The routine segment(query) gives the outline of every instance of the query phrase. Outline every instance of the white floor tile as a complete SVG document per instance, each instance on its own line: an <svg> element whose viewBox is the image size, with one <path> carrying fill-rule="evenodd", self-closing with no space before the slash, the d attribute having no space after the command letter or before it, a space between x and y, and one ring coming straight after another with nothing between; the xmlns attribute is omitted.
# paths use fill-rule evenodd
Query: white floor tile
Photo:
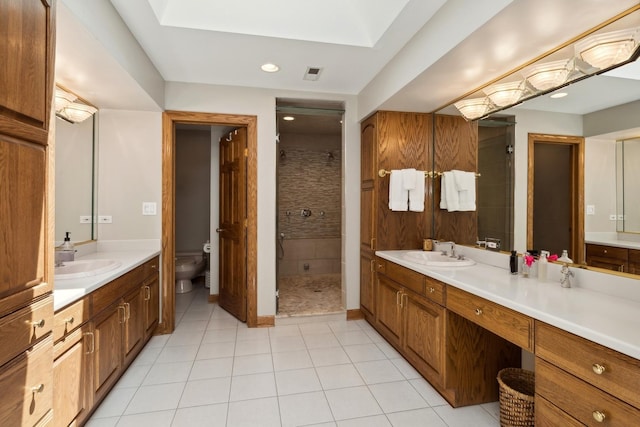
<svg viewBox="0 0 640 427"><path fill-rule="evenodd" d="M167 340L166 346L182 346L199 345L201 342L204 334L204 330L200 331L177 331L173 333L168 341Z"/></svg>
<svg viewBox="0 0 640 427"><path fill-rule="evenodd" d="M359 362L354 364L364 380L366 384L372 384L397 381L404 380L404 378L398 369L388 360L378 360L380 361Z"/></svg>
<svg viewBox="0 0 640 427"><path fill-rule="evenodd" d="M197 353L196 358L198 360L218 358L227 357L231 357L234 355L235 347L235 342L220 342L222 343L201 344Z"/></svg>
<svg viewBox="0 0 640 427"><path fill-rule="evenodd" d="M414 379L423 378L420 374L408 361L402 358L389 359L394 365L402 374L406 379Z"/></svg>
<svg viewBox="0 0 640 427"><path fill-rule="evenodd" d="M416 390L431 407L441 406L444 405L448 405L448 402L423 378L412 380L409 381Z"/></svg>
<svg viewBox="0 0 640 427"><path fill-rule="evenodd" d="M378 415L375 416L343 420L337 422L338 427L391 427L390 423L385 415ZM415 424L415 426L421 426L426 424Z"/></svg>
<svg viewBox="0 0 640 427"><path fill-rule="evenodd" d="M278 401L275 397L234 402L229 403L227 423L227 427L278 427L281 425Z"/></svg>
<svg viewBox="0 0 640 427"><path fill-rule="evenodd" d="M479 405L459 408L455 408L455 409L448 405L434 408L437 414L443 419L447 426L452 427L467 427L472 425L475 427L498 427L500 423Z"/></svg>
<svg viewBox="0 0 640 427"><path fill-rule="evenodd" d="M364 330L365 334L374 342L386 342L384 338L376 331L372 328L369 330Z"/></svg>
<svg viewBox="0 0 640 427"><path fill-rule="evenodd" d="M500 416L500 405L498 401L494 402L492 402L480 405L480 406L488 412L491 416L497 420L499 420Z"/></svg>
<svg viewBox="0 0 640 427"><path fill-rule="evenodd" d="M194 360L198 351L199 345L191 345L189 346L183 346L169 347L165 346L160 354L156 360L156 363L169 363L190 361Z"/></svg>
<svg viewBox="0 0 640 427"><path fill-rule="evenodd" d="M211 318L207 326L206 330L215 330L234 329L234 330L238 328L238 321L234 318L228 319L230 318L217 318L214 313Z"/></svg>
<svg viewBox="0 0 640 427"><path fill-rule="evenodd" d="M145 425L156 427L170 427L174 416L175 410L169 410L167 411L161 411L145 413L133 415L128 415L121 417L116 427L137 427Z"/></svg>
<svg viewBox="0 0 640 427"><path fill-rule="evenodd" d="M275 371L294 370L294 369L309 368L313 366L310 355L307 350L300 350L294 351L276 353L273 354L273 362Z"/></svg>
<svg viewBox="0 0 640 427"><path fill-rule="evenodd" d="M225 377L230 377L232 374L233 362L233 358L230 357L226 358L221 358L201 360L196 360L194 363L189 376L189 381Z"/></svg>
<svg viewBox="0 0 640 427"><path fill-rule="evenodd" d="M259 355L239 356L234 358L233 375L246 375L250 374L272 372L273 370L273 365L272 356L269 354L261 354Z"/></svg>
<svg viewBox="0 0 640 427"><path fill-rule="evenodd" d="M141 365L150 365L154 363L163 349L163 347L152 347L154 348L144 347L133 362L132 365L140 366Z"/></svg>
<svg viewBox="0 0 640 427"><path fill-rule="evenodd" d="M153 365L141 365L131 364L128 368L124 374L119 380L115 386L115 388L130 387L139 387L143 382L147 374Z"/></svg>
<svg viewBox="0 0 640 427"><path fill-rule="evenodd" d="M198 406L186 408L181 408L176 411L174 419L171 425L173 427L195 427L199 426L220 427L225 427L228 407L227 403L222 404Z"/></svg>
<svg viewBox="0 0 640 427"><path fill-rule="evenodd" d="M172 335L171 334L167 334L165 335L160 335L152 336L148 342L145 348L152 348L163 347Z"/></svg>
<svg viewBox="0 0 640 427"><path fill-rule="evenodd" d="M318 376L324 390L334 389L364 385L363 380L358 372L352 364L345 364L343 365L337 365L321 367L316 368Z"/></svg>
<svg viewBox="0 0 640 427"><path fill-rule="evenodd" d="M411 385L408 381L400 381L398 382L386 383L370 385L369 388L384 412L386 413L410 410L424 408L428 406L427 402L419 394Z"/></svg>
<svg viewBox="0 0 640 427"><path fill-rule="evenodd" d="M98 418L92 417L85 425L85 427L116 427L118 421L119 421L120 417L102 418Z"/></svg>
<svg viewBox="0 0 640 427"><path fill-rule="evenodd" d="M246 400L276 396L276 385L274 375L271 371L268 373L254 374L248 375L236 376L232 377L230 398L228 399L232 402L235 401Z"/></svg>
<svg viewBox="0 0 640 427"><path fill-rule="evenodd" d="M368 344L350 345L344 347L345 352L347 353L352 362L358 362L378 360L383 360L387 358L382 351L373 343Z"/></svg>
<svg viewBox="0 0 640 427"><path fill-rule="evenodd" d="M271 353L271 347L270 342L268 338L262 339L249 340L241 341L237 341L235 349L235 356L242 356L258 354L262 354Z"/></svg>
<svg viewBox="0 0 640 427"><path fill-rule="evenodd" d="M402 357L399 352L388 343L386 342L375 342L375 345L390 359L396 358L400 358Z"/></svg>
<svg viewBox="0 0 640 427"><path fill-rule="evenodd" d="M332 330L327 323L317 322L319 323L312 323L300 324L299 327L303 335L316 334L332 334Z"/></svg>
<svg viewBox="0 0 640 427"><path fill-rule="evenodd" d="M389 414L387 416L393 426L394 427L420 426L439 427L447 427L443 420L439 417L433 409L429 408L424 408L415 410L398 412Z"/></svg>
<svg viewBox="0 0 640 427"><path fill-rule="evenodd" d="M327 366L331 365L351 363L351 362L348 356L341 347L333 347L329 348L325 348L309 349L309 353L311 357L313 363L315 367L322 366Z"/></svg>
<svg viewBox="0 0 640 427"><path fill-rule="evenodd" d="M185 382L180 383L176 383L145 386L140 387L135 394L124 413L126 415L174 409L178 408L178 403L185 387Z"/></svg>
<svg viewBox="0 0 640 427"><path fill-rule="evenodd" d="M336 347L340 347L340 343L332 332L328 333L310 334L304 334L303 337L304 340L308 349L323 348Z"/></svg>
<svg viewBox="0 0 640 427"><path fill-rule="evenodd" d="M334 333L340 332L353 331L362 331L358 324L352 321L346 321L346 319L342 319L344 320L328 322L328 325Z"/></svg>
<svg viewBox="0 0 640 427"><path fill-rule="evenodd" d="M208 405L228 402L229 398L230 384L230 377L192 381L187 382L183 393L179 403L180 408L195 406Z"/></svg>
<svg viewBox="0 0 640 427"><path fill-rule="evenodd" d="M369 416L382 414L382 411L375 399L366 386L347 388L324 391L335 419L340 420L355 418L360 418Z"/></svg>
<svg viewBox="0 0 640 427"><path fill-rule="evenodd" d="M374 342L367 336L367 334L360 330L345 330L347 331L334 332L338 340L343 346L350 345L365 344Z"/></svg>
<svg viewBox="0 0 640 427"><path fill-rule="evenodd" d="M137 388L120 388L115 391L110 392L102 402L93 415L92 419L100 418L104 418L120 416L123 414L137 390Z"/></svg>
<svg viewBox="0 0 640 427"><path fill-rule="evenodd" d="M317 423L333 421L333 417L327 401L323 392L315 392L313 393L305 393L279 397L281 417L283 427L292 427Z"/></svg>
<svg viewBox="0 0 640 427"><path fill-rule="evenodd" d="M269 340L269 332L268 328L239 328L237 332L237 341L258 340Z"/></svg>
<svg viewBox="0 0 640 427"><path fill-rule="evenodd" d="M224 342L235 342L236 340L237 328L233 328L231 329L220 329L206 330L203 336L202 340L202 344L206 344Z"/></svg>
<svg viewBox="0 0 640 427"><path fill-rule="evenodd" d="M189 376L193 364L190 360L189 362L161 363L157 363L153 365L144 380L143 385L150 385L171 383L178 382L186 382Z"/></svg>
<svg viewBox="0 0 640 427"><path fill-rule="evenodd" d="M175 332L194 332L203 331L207 328L208 320L193 320L189 321L184 316L182 320L176 327Z"/></svg>
<svg viewBox="0 0 640 427"><path fill-rule="evenodd" d="M302 350L306 349L306 346L302 336L285 336L281 337L271 337L271 345L273 353L287 352L288 351Z"/></svg>
<svg viewBox="0 0 640 427"><path fill-rule="evenodd" d="M269 337L272 338L276 337L293 336L301 336L301 331L298 325L282 325L284 326L273 327L269 328Z"/></svg>
<svg viewBox="0 0 640 427"><path fill-rule="evenodd" d="M277 372L275 374L278 396L287 395L291 394L318 391L323 390L315 369L311 368L306 369L292 370Z"/></svg>

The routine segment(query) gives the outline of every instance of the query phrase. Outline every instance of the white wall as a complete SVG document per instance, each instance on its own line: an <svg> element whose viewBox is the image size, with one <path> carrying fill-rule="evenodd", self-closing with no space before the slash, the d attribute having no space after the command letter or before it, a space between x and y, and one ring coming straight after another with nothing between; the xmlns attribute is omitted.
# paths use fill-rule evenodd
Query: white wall
<svg viewBox="0 0 640 427"><path fill-rule="evenodd" d="M161 239L161 185L162 181L161 166L162 140L161 113L102 109L100 113L100 119L98 127L98 198L97 215L111 215L114 221L110 224L97 224L98 240ZM142 216L142 202L157 202L157 216Z"/></svg>
<svg viewBox="0 0 640 427"><path fill-rule="evenodd" d="M616 222L609 219L609 214L616 214L616 141L609 139L586 138L585 145L585 205L593 205L595 209L595 215L585 215L585 232L616 232Z"/></svg>
<svg viewBox="0 0 640 427"><path fill-rule="evenodd" d="M515 114L516 118L515 135L515 166L514 209L514 249L520 251L526 250L527 204L528 184L528 133L537 133L578 136L582 136L582 116L573 114L551 113L515 108L505 111L506 114ZM508 251L513 248L503 248Z"/></svg>
<svg viewBox="0 0 640 427"><path fill-rule="evenodd" d="M258 213L257 236L258 256L257 264L258 316L275 315L275 300L276 262L274 249L276 236L276 170L277 148L275 140L276 128L276 117L275 112L276 98L310 99L344 101L346 110L343 125L343 286L346 293L347 310L359 308L359 218L360 214L359 195L360 157L359 129L355 96L308 92L277 91L265 89L167 82L165 94L165 109L170 110L249 115L256 115L258 119L257 131L258 139L257 155L258 183Z"/></svg>

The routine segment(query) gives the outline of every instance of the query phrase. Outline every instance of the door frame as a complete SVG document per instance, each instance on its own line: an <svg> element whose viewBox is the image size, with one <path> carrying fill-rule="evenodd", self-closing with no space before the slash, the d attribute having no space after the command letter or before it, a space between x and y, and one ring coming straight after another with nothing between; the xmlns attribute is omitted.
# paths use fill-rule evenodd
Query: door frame
<svg viewBox="0 0 640 427"><path fill-rule="evenodd" d="M247 257L246 261L247 295L247 327L258 327L257 302L257 115L243 115L174 111L169 110L162 113L162 239L161 243L162 263L162 277L161 290L162 306L161 321L156 332L160 334L172 333L175 328L175 172L175 124L217 125L243 127L247 127Z"/></svg>
<svg viewBox="0 0 640 427"><path fill-rule="evenodd" d="M534 201L533 197L534 181L534 152L536 143L558 144L571 145L571 152L571 204L572 248L569 248L575 263L585 263L584 252L584 154L585 138L580 136L571 136L528 133L528 175L527 198L527 248L533 248L533 223Z"/></svg>

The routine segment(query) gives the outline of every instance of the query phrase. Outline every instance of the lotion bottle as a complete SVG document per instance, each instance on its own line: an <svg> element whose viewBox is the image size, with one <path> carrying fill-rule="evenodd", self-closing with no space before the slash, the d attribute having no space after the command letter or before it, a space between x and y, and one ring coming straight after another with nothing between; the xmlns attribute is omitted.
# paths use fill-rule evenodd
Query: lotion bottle
<svg viewBox="0 0 640 427"><path fill-rule="evenodd" d="M65 235L64 241L60 248L63 250L67 250L72 251L74 250L74 246L72 242L71 244L70 237L70 232L66 232Z"/></svg>
<svg viewBox="0 0 640 427"><path fill-rule="evenodd" d="M550 252L542 250L539 257L538 264L538 280L542 282L546 282L547 280L548 260L547 258Z"/></svg>

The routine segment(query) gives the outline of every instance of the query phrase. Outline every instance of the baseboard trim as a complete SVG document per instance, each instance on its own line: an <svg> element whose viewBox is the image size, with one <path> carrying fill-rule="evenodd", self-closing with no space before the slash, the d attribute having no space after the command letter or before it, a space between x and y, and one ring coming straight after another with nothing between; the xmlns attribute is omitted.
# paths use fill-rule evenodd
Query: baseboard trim
<svg viewBox="0 0 640 427"><path fill-rule="evenodd" d="M275 326L275 316L271 315L272 316L258 316L257 319L256 327L271 327Z"/></svg>
<svg viewBox="0 0 640 427"><path fill-rule="evenodd" d="M208 302L210 303L214 303L218 302L219 298L219 295L217 294L210 294L208 297Z"/></svg>
<svg viewBox="0 0 640 427"><path fill-rule="evenodd" d="M346 317L348 321L353 320L358 320L363 319L365 318L364 314L361 309L351 309L346 311Z"/></svg>

